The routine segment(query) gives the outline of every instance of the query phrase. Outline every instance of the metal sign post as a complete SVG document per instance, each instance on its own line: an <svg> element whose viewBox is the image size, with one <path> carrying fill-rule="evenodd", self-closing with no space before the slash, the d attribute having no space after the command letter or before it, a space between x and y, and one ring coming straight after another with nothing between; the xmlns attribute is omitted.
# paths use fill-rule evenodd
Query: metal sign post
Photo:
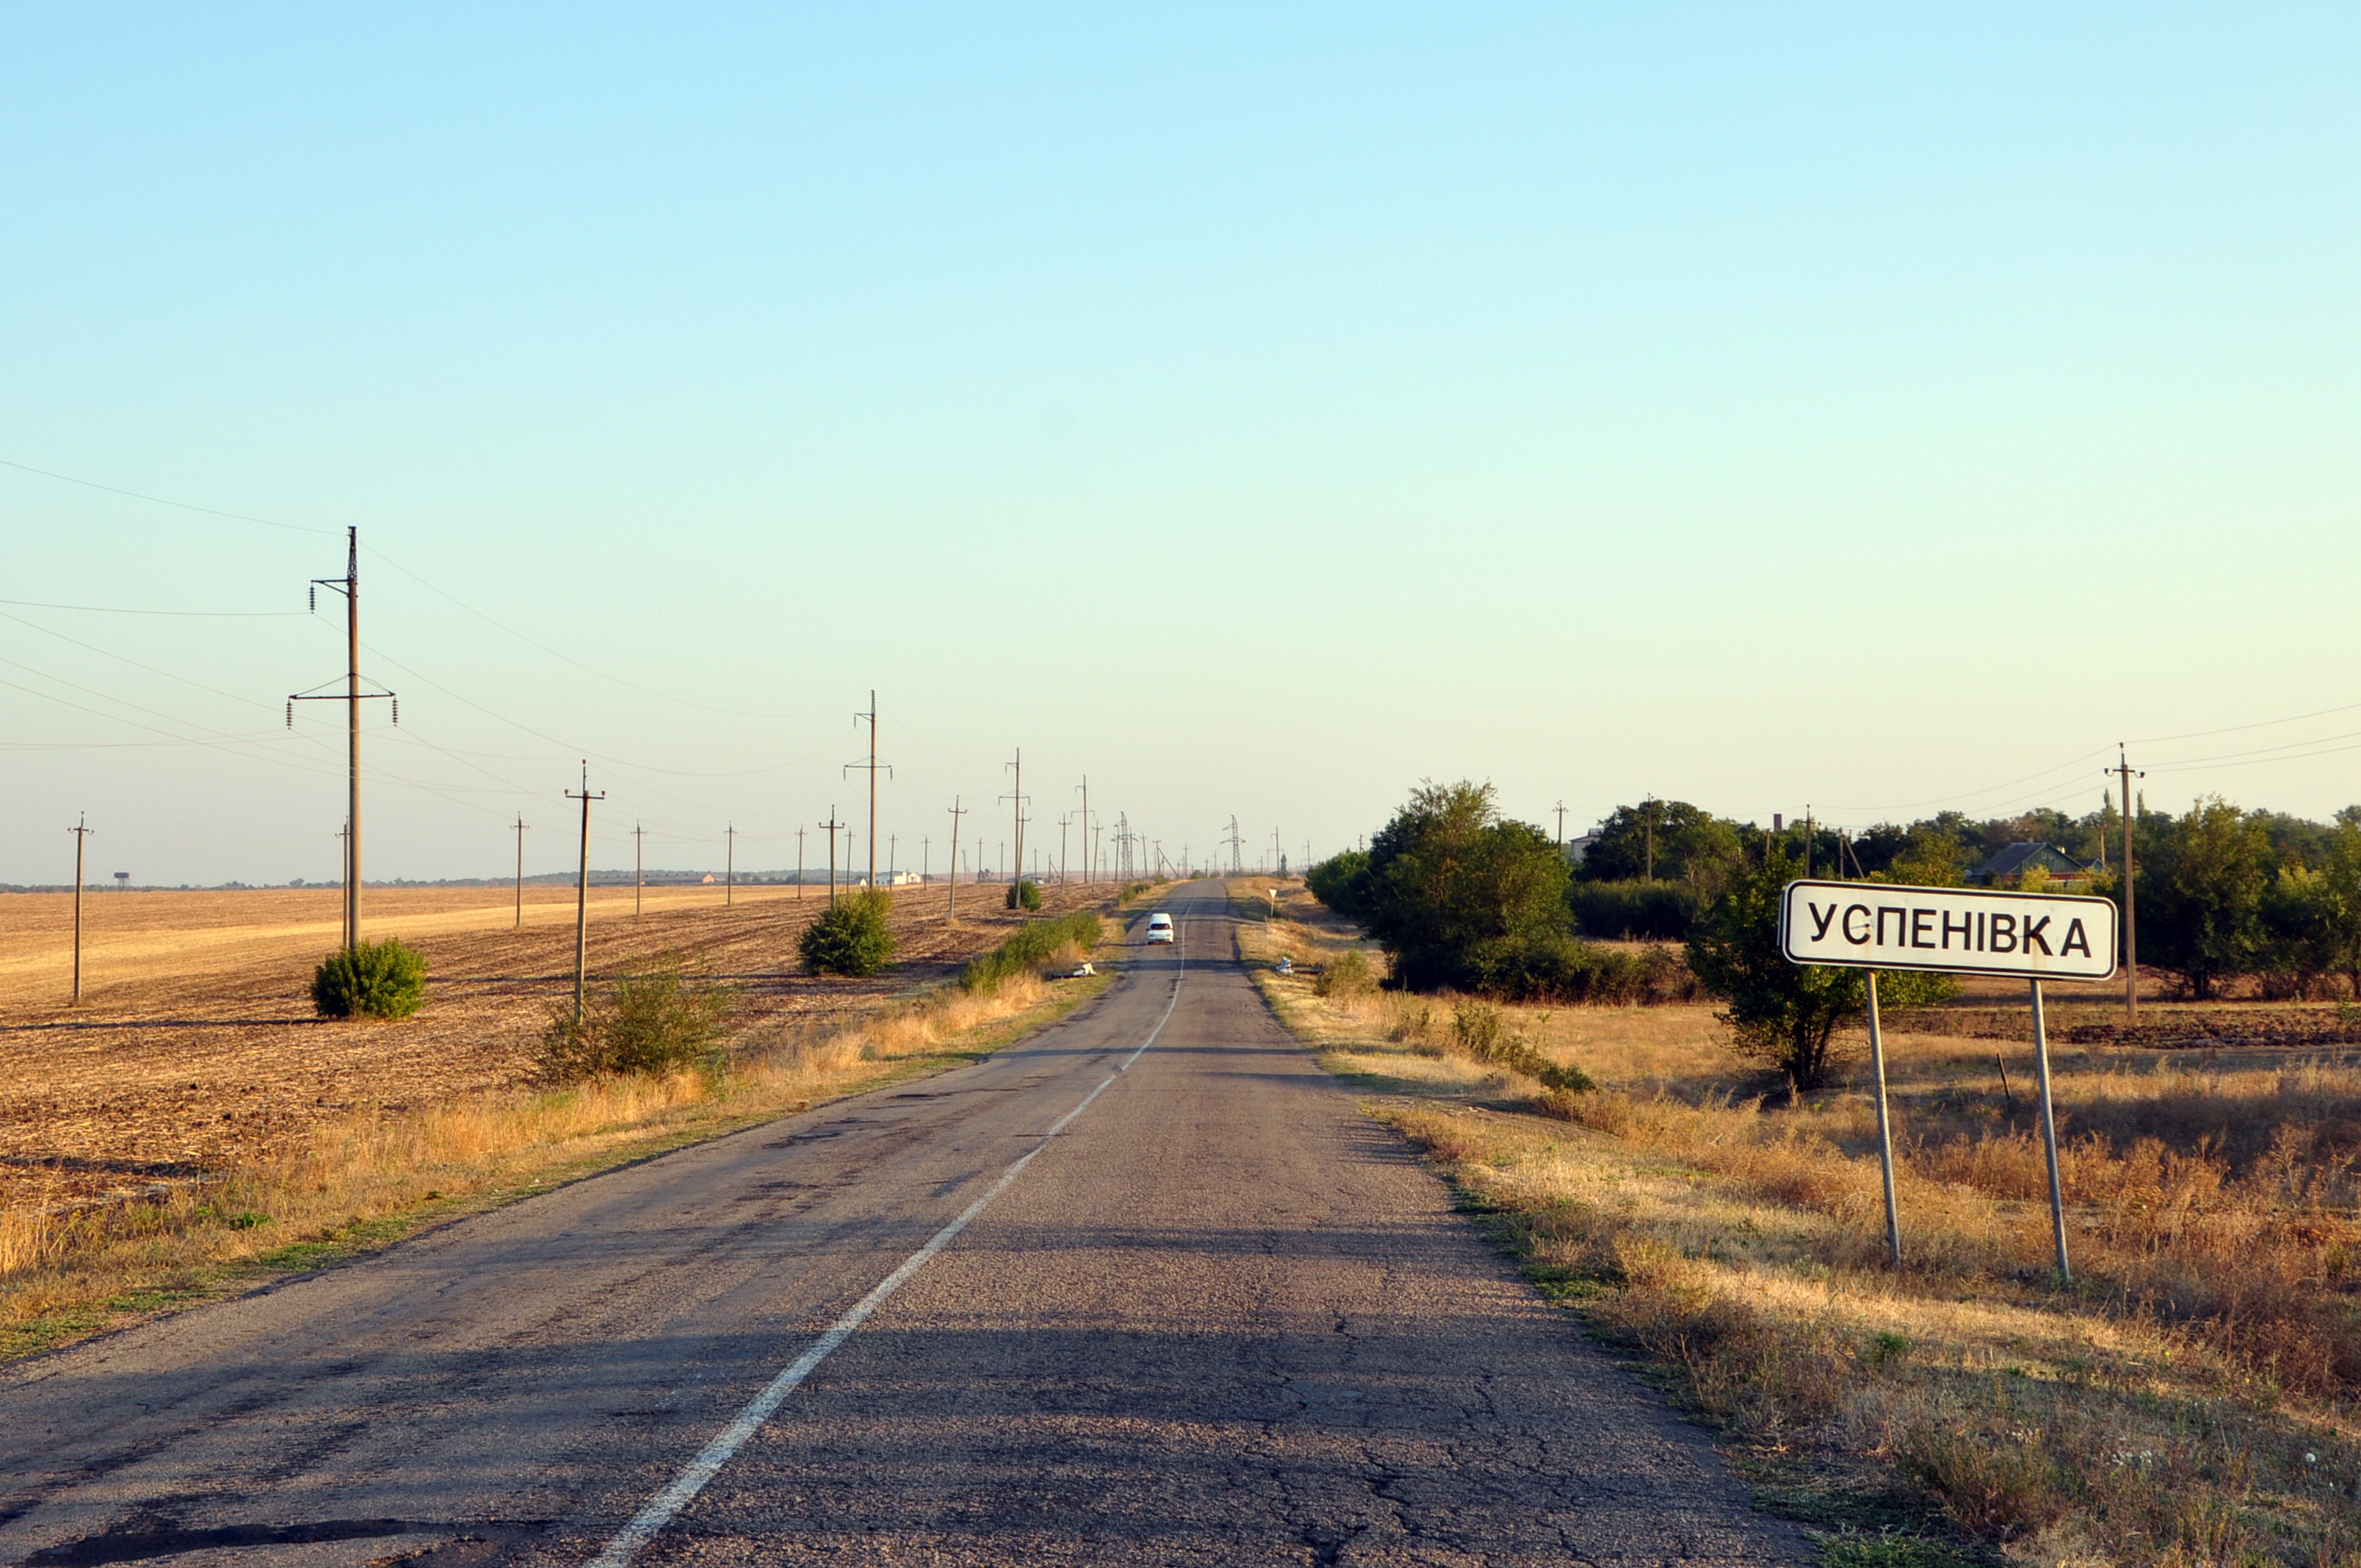
<svg viewBox="0 0 2361 1568"><path fill-rule="evenodd" d="M1899 1267L1901 1253L1889 1109L1877 984L1880 969L2020 977L2029 982L2037 1072L2059 1282L2071 1284L2041 985L2045 978L2103 981L2116 972L2117 906L2100 897L1802 880L1786 884L1779 905L1782 954L1795 964L1866 970L1867 1010L1890 1255Z"/></svg>

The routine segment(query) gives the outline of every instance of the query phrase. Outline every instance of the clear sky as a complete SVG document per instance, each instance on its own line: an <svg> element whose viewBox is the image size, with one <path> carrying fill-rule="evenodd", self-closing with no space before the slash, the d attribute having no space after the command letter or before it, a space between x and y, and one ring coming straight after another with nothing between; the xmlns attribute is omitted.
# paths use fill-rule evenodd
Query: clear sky
<svg viewBox="0 0 2361 1568"><path fill-rule="evenodd" d="M1746 817L1813 806L1833 821L2094 804L2116 740L2133 739L2157 806L2208 791L2318 816L2361 798L2361 11L2125 7L888 7L8 8L0 73L0 881L63 881L78 812L98 828L94 870L162 883L333 877L343 814L341 710L282 700L343 672L341 605L305 617L305 579L341 573L344 526L361 530L368 674L401 693L401 729L371 711L367 828L373 876L502 875L522 812L530 871L570 864L566 790L589 757L601 865L628 865L634 820L655 866L718 866L733 820L741 868L793 865L796 827L863 812L852 714L877 689L898 860L940 859L955 795L993 857L1018 746L1041 845L1082 800L1201 859L1235 813L1249 845L1327 851L1372 828L1421 777L1492 779L1511 813L1571 831L1650 791Z"/></svg>

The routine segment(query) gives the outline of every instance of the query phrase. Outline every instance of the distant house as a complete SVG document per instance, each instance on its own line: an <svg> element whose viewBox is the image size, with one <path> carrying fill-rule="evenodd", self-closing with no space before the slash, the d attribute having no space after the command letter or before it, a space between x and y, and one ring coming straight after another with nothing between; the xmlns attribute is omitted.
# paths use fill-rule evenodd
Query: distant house
<svg viewBox="0 0 2361 1568"><path fill-rule="evenodd" d="M2007 845L1982 865L1967 872L1964 879L1969 884L2007 888L2019 887L2027 871L2037 866L2056 883L2086 884L2093 869L2048 844L2028 841Z"/></svg>
<svg viewBox="0 0 2361 1568"><path fill-rule="evenodd" d="M1564 854L1571 865L1577 866L1582 864L1590 848L1598 842L1603 835L1594 829L1565 842L1562 847Z"/></svg>

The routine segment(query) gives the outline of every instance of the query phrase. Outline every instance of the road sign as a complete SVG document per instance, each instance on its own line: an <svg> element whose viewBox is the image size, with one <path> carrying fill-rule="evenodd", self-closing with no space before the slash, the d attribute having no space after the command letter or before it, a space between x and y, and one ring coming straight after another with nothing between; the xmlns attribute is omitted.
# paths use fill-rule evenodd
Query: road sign
<svg viewBox="0 0 2361 1568"><path fill-rule="evenodd" d="M1785 884L1780 906L1782 951L1792 962L1824 966L1990 974L2037 980L2102 981L2116 972L2117 910L2113 901L2100 897L1847 882L1798 881Z"/></svg>
<svg viewBox="0 0 2361 1568"><path fill-rule="evenodd" d="M2114 974L2117 942L2116 906L2104 898L1852 882L1797 881L1785 884L1780 905L1780 938L1783 954L1795 964L1868 969L1865 998L1890 1254L1898 1268L1902 1254L1877 981L1878 970L1905 970L2017 977L2029 981L2032 1029L2059 1280L2071 1281L2041 986L2043 980L2101 981Z"/></svg>

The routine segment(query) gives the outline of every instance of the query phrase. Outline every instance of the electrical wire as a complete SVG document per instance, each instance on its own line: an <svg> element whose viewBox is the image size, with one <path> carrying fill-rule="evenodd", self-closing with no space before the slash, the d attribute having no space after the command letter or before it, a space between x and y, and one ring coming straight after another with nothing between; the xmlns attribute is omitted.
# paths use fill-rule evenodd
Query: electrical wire
<svg viewBox="0 0 2361 1568"><path fill-rule="evenodd" d="M304 617L307 611L241 611L168 609L81 605L45 601L32 601L0 598L0 605L56 610L117 615L156 617L230 619L263 619Z"/></svg>
<svg viewBox="0 0 2361 1568"><path fill-rule="evenodd" d="M41 468L0 457L0 466L85 488L193 512L288 531L332 537L340 531L290 523L205 507L135 491Z"/></svg>

